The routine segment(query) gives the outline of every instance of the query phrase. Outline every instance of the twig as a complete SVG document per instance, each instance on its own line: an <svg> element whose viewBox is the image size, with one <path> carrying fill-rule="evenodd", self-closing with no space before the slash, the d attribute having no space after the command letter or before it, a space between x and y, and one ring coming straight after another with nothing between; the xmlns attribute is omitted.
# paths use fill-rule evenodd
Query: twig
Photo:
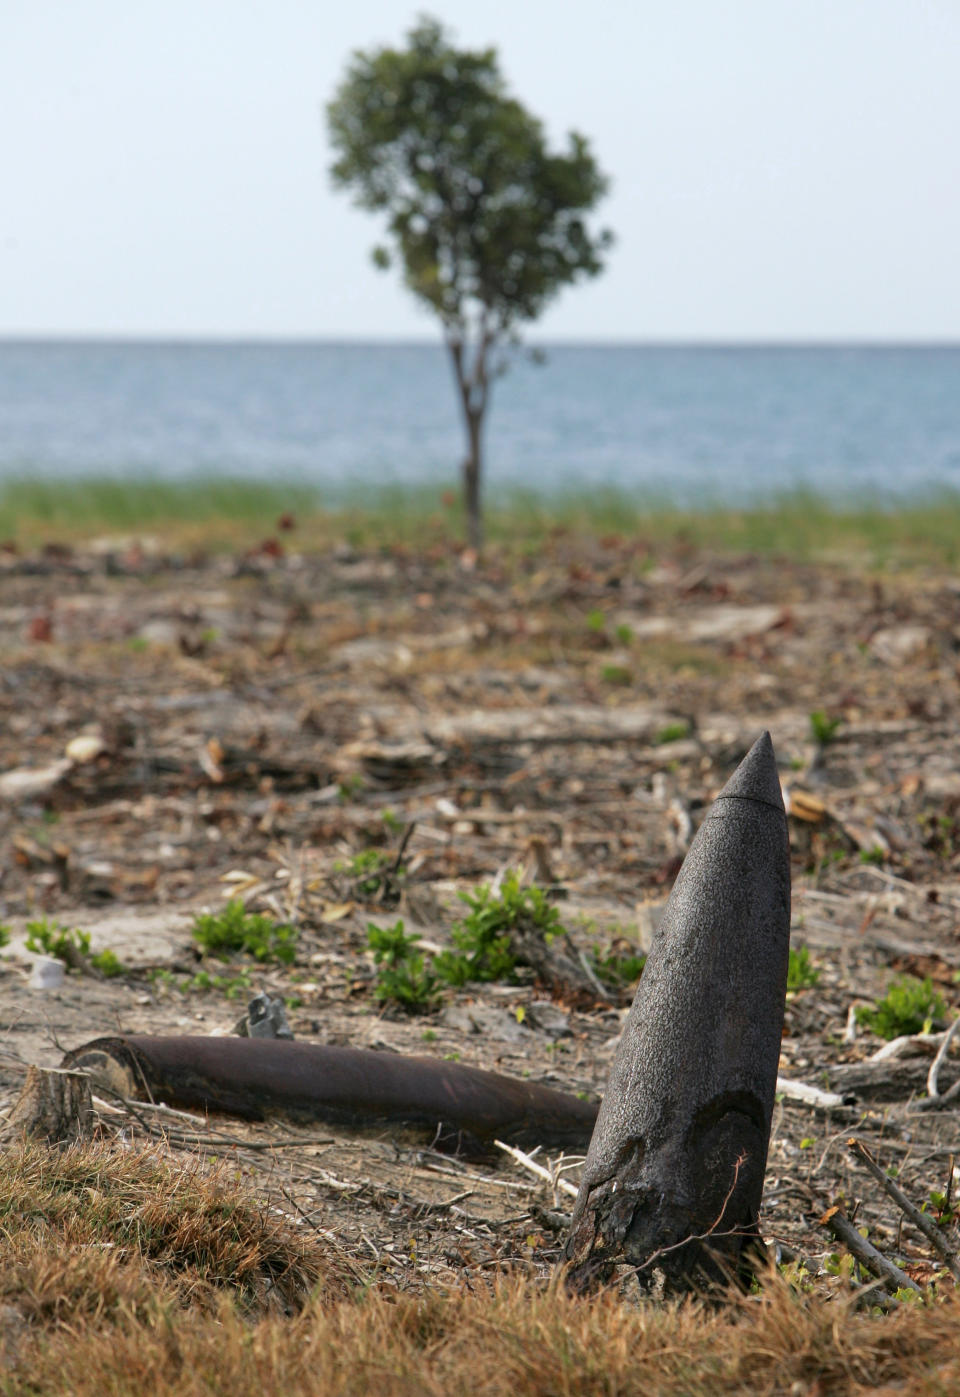
<svg viewBox="0 0 960 1397"><path fill-rule="evenodd" d="M691 1243L705 1241L712 1237L719 1238L740 1235L748 1235L749 1229L739 1226L721 1232L717 1231L732 1196L736 1188L740 1171L747 1158L746 1152L741 1151L734 1164L733 1179L722 1204L720 1212L709 1228L702 1234L692 1234L675 1243L658 1248L646 1259L638 1269L647 1270L661 1257L684 1247Z"/></svg>
<svg viewBox="0 0 960 1397"><path fill-rule="evenodd" d="M824 1109L831 1109L848 1106L850 1104L846 1098L836 1093L828 1092L809 1084L778 1076L776 1083L776 1091L790 1099Z"/></svg>
<svg viewBox="0 0 960 1397"><path fill-rule="evenodd" d="M860 1234L847 1217L838 1209L832 1209L821 1219L821 1223L829 1228L833 1235L844 1244L857 1261L885 1284L888 1290L895 1292L900 1289L908 1289L922 1294L921 1288L908 1276Z"/></svg>
<svg viewBox="0 0 960 1397"><path fill-rule="evenodd" d="M572 1197L576 1198L579 1190L567 1180L555 1177L555 1173L547 1169L517 1147L495 1140L494 1144L510 1156L525 1169L548 1182L557 1191L561 1191Z"/></svg>
<svg viewBox="0 0 960 1397"><path fill-rule="evenodd" d="M947 1091L934 1097L929 1096L916 1099L911 1104L910 1113L937 1110L951 1105L960 1095L960 1079L958 1079Z"/></svg>
<svg viewBox="0 0 960 1397"><path fill-rule="evenodd" d="M897 1037L885 1043L866 1060L873 1063L901 1057L911 1048L918 1048L936 1046L941 1044L946 1034L940 1033L916 1033Z"/></svg>
<svg viewBox="0 0 960 1397"><path fill-rule="evenodd" d="M411 820L406 826L389 873L389 877L396 877L399 871L402 860L408 844L416 827L416 820Z"/></svg>
<svg viewBox="0 0 960 1397"><path fill-rule="evenodd" d="M557 1234L566 1233L570 1226L570 1215L546 1208L536 1203L531 1203L530 1214L534 1220L547 1229Z"/></svg>
<svg viewBox="0 0 960 1397"><path fill-rule="evenodd" d="M848 1141L849 1150L859 1159L916 1228L924 1234L937 1254L944 1262L956 1280L960 1280L960 1260L955 1250L949 1246L941 1229L934 1219L917 1208L898 1185L881 1168L868 1148L855 1137Z"/></svg>
<svg viewBox="0 0 960 1397"><path fill-rule="evenodd" d="M927 1093L929 1098L936 1099L940 1096L938 1088L938 1076L943 1063L949 1051L950 1045L960 1026L960 1016L958 1016L950 1026L946 1033L928 1072L927 1083Z"/></svg>

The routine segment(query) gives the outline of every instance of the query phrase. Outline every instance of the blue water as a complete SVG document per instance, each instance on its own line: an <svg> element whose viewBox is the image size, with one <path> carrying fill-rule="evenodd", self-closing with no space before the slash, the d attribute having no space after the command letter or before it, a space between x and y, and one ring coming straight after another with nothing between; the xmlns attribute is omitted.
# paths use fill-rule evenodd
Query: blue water
<svg viewBox="0 0 960 1397"><path fill-rule="evenodd" d="M487 435L487 479L491 487L514 486L548 496L607 487L684 504L757 502L802 487L835 500L877 498L888 503L960 486L960 347L719 348L563 346L549 349L543 367L519 356L494 388ZM0 342L0 480L13 475L183 479L205 474L293 480L313 484L330 500L389 485L452 484L464 450L448 360L440 345L202 344Z"/></svg>

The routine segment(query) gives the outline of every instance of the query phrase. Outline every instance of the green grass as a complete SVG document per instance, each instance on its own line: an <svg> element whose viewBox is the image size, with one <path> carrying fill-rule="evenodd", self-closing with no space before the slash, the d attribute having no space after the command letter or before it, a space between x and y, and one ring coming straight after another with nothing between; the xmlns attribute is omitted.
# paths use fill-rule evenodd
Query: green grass
<svg viewBox="0 0 960 1397"><path fill-rule="evenodd" d="M52 541L72 541L109 532L148 531L184 545L248 546L276 533L278 519L287 512L297 521L294 533L280 535L294 547L316 547L343 540L363 548L390 546L422 547L465 538L464 521L453 478L448 486L391 488L332 496L302 483L277 484L210 478L178 482L93 478L71 481L12 479L0 487L0 539L12 539L25 546ZM869 566L951 564L960 561L960 493L948 492L898 509L871 501L839 506L802 492L785 494L768 504L734 510L709 500L700 511L683 510L660 500L611 491L565 495L549 501L521 492L498 495L488 489L486 524L490 544L529 553L559 536L581 533L643 543L656 550L672 546L865 563Z"/></svg>

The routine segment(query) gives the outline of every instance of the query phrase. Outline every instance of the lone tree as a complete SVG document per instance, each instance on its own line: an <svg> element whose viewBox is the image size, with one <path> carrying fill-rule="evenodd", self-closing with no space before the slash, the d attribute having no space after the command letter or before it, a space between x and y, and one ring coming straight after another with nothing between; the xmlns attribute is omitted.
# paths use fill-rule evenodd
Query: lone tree
<svg viewBox="0 0 960 1397"><path fill-rule="evenodd" d="M518 325L535 319L560 289L580 276L595 276L602 268L601 254L613 239L608 230L592 235L582 219L606 191L607 183L581 134L569 133L567 154L549 152L542 124L506 91L495 48L478 51L456 49L438 21L423 16L409 33L407 48L356 52L327 111L331 139L338 158L331 171L335 185L352 189L361 208L384 212L407 287L439 316L452 363L467 436L463 481L469 541L475 548L481 544L480 494L483 469L483 427L493 379L505 369L504 345L518 340ZM372 255L379 268L390 266L391 252L378 246Z"/></svg>

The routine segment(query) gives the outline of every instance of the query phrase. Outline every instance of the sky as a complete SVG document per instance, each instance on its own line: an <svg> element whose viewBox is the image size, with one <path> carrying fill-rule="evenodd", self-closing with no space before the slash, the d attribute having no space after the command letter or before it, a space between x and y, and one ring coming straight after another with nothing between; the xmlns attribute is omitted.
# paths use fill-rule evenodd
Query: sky
<svg viewBox="0 0 960 1397"><path fill-rule="evenodd" d="M960 340L960 2L951 0L607 0L563 6L552 0L441 0L408 7L388 0L0 0L0 335L432 339L438 327L391 273L377 272L368 256L382 225L329 186L324 109L354 49L400 42L421 9L439 17L465 46L497 46L508 82L558 143L573 128L586 134L613 187L594 219L618 237L604 276L567 289L537 324L533 338L592 342L912 340Z"/></svg>

